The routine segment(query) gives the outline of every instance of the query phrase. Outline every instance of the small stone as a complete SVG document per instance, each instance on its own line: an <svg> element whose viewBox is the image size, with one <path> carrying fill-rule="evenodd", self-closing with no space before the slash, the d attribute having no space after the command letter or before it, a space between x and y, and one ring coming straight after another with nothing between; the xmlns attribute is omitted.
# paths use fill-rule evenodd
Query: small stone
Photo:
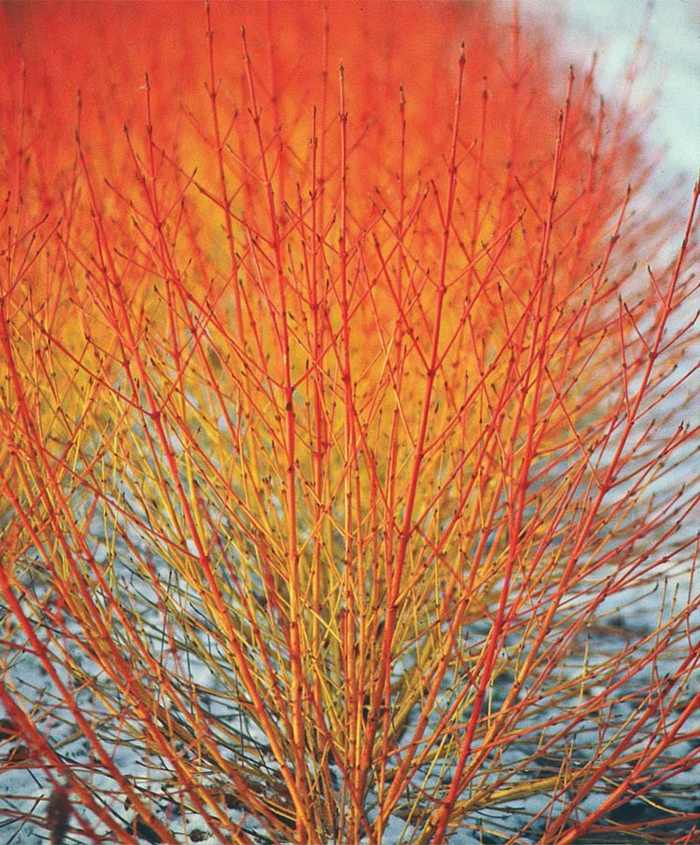
<svg viewBox="0 0 700 845"><path fill-rule="evenodd" d="M160 835L148 824L142 820L138 815L132 821L129 830L130 833L154 845L157 845L162 842Z"/></svg>
<svg viewBox="0 0 700 845"><path fill-rule="evenodd" d="M46 816L47 825L50 832L50 839L51 845L61 845L67 832L72 808L67 787L58 785L54 788L48 802Z"/></svg>

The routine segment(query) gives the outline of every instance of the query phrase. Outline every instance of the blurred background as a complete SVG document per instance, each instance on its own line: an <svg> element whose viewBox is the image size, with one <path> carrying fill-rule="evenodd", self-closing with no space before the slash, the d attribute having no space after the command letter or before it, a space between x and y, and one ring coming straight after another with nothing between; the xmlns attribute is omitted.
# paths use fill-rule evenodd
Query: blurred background
<svg viewBox="0 0 700 845"><path fill-rule="evenodd" d="M695 179L700 163L700 0L561 0L520 0L521 15L545 26L553 23L564 34L559 49L563 61L573 62L581 69L587 66L593 50L599 53L599 84L607 99L612 99L621 90L629 63L641 41L641 49L635 66L639 81L634 87L633 101L643 109L651 97L658 96L652 110L656 116L650 136L653 146L666 149L663 165L655 172L654 180L659 187L666 186L681 175L685 176L688 186ZM512 0L497 0L498 4L508 9L512 8Z"/></svg>

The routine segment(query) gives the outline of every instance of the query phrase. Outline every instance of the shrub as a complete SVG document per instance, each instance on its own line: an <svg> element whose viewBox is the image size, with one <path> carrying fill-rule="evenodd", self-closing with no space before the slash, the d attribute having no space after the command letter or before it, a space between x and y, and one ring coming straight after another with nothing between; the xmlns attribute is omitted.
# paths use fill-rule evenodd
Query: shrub
<svg viewBox="0 0 700 845"><path fill-rule="evenodd" d="M595 831L643 831L650 842L692 835L692 817L663 790L698 763L696 534L698 426L689 422L697 396L692 233L699 188L684 223L672 203L644 200L648 172L635 118L622 100L609 110L598 100L592 71L562 80L540 34L498 21L488 4L293 4L213 6L99 5L87 17L66 6L5 7L1 347L3 679L5 770L39 768L53 791L46 816L53 841L175 841L439 843L456 831L496 830L504 840L567 844ZM44 812L12 793L3 810L9 823ZM633 620L635 608L659 607L656 626Z"/></svg>

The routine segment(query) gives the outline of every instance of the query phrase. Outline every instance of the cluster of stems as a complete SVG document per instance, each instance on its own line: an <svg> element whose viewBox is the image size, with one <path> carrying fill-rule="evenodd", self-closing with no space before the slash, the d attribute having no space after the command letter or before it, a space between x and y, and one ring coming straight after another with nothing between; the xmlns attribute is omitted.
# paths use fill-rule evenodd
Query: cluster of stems
<svg viewBox="0 0 700 845"><path fill-rule="evenodd" d="M54 842L183 842L189 817L217 843L383 843L398 828L400 841L439 845L457 830L475 830L484 810L536 807L503 841L566 845L598 830L642 831L649 841L692 841L694 817L672 803L654 820L609 821L629 801L656 807L675 778L700 763L697 506L700 499L697 354L693 229L699 190L649 203L644 187L651 168L623 89L609 108L597 95L593 68L561 75L538 33L496 18L489 4L299 4L102 4L85 17L64 5L4 7L0 107L0 567L0 772L31 770L45 806L22 795L0 796L0 823L47 823ZM637 606L659 608L652 624L634 619ZM62 751L78 738L85 754Z"/></svg>

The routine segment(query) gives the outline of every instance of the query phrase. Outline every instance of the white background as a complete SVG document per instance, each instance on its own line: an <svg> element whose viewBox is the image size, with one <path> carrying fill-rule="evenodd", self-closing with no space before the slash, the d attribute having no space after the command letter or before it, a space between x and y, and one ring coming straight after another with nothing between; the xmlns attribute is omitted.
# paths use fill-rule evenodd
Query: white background
<svg viewBox="0 0 700 845"><path fill-rule="evenodd" d="M649 128L649 144L667 149L664 166L654 177L667 182L682 173L687 177L689 190L700 166L700 0L656 0L650 3L645 0L520 0L521 17L563 25L556 28L563 34L557 50L565 60L585 67L594 49L599 52L599 84L603 94L610 98L618 88L640 35L644 36L643 62L636 91L640 100L656 92L656 118ZM497 0L498 5L511 9L513 0Z"/></svg>

